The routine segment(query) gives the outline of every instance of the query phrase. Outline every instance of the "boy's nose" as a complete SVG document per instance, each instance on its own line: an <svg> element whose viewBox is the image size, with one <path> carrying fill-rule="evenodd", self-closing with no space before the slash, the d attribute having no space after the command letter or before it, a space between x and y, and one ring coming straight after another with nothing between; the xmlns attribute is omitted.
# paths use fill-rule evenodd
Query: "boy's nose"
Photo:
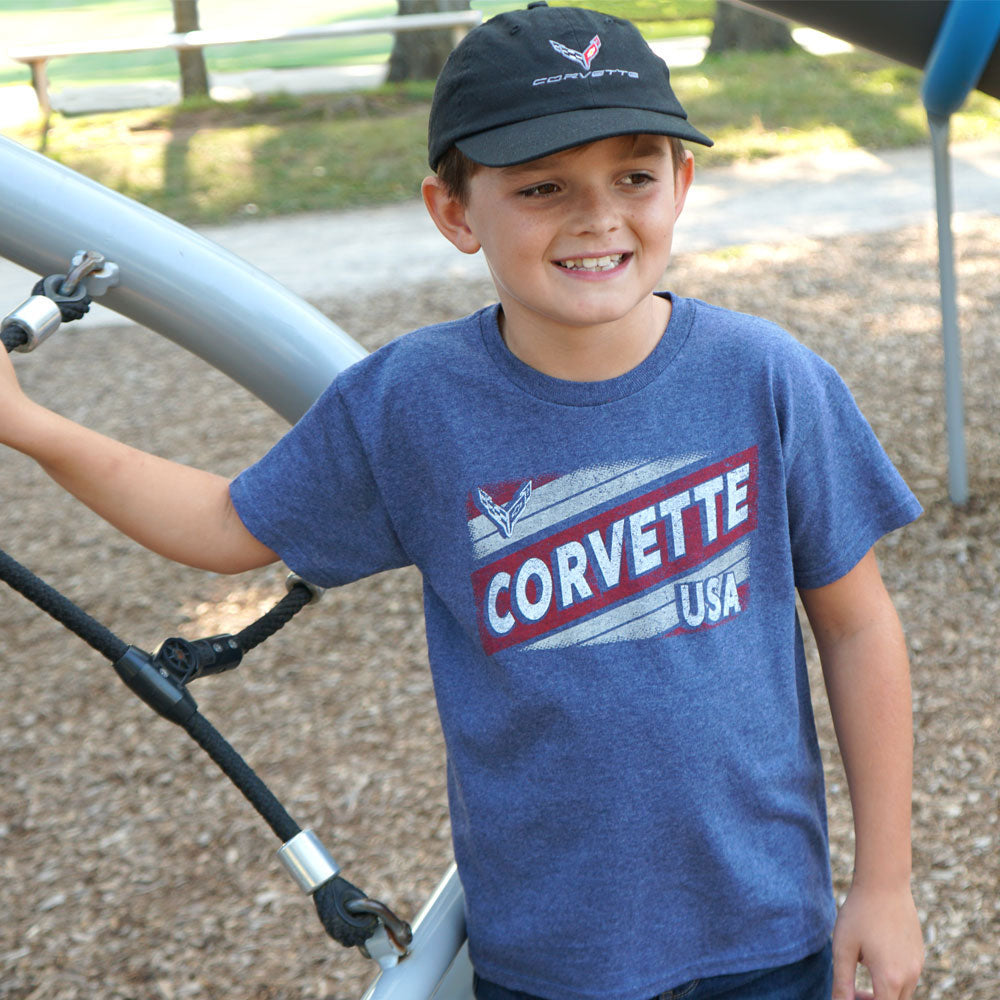
<svg viewBox="0 0 1000 1000"><path fill-rule="evenodd" d="M600 190L584 190L579 193L574 204L573 224L578 232L600 234L614 231L620 227L620 216L612 196Z"/></svg>

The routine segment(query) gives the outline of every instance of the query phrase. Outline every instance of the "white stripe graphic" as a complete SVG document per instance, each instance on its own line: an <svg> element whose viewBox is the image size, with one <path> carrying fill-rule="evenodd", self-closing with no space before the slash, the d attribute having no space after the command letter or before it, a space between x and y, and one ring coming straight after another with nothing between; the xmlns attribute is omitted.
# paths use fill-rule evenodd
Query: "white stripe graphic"
<svg viewBox="0 0 1000 1000"><path fill-rule="evenodd" d="M652 638L665 633L678 625L681 619L675 601L675 585L701 580L730 571L735 574L737 586L749 580L750 538L745 538L707 563L701 564L688 573L670 580L643 594L584 621L567 626L561 630L544 636L524 646L528 650L555 649L578 645L589 645L620 641Z"/></svg>
<svg viewBox="0 0 1000 1000"><path fill-rule="evenodd" d="M635 465L601 466L570 473L533 490L526 512L517 521L511 538L504 538L488 516L479 515L468 523L476 562L482 562L506 549L522 545L524 539L536 533L548 531L564 520L583 520L582 515L590 510L607 506L617 498L705 458L701 455L692 454L673 459L662 459Z"/></svg>

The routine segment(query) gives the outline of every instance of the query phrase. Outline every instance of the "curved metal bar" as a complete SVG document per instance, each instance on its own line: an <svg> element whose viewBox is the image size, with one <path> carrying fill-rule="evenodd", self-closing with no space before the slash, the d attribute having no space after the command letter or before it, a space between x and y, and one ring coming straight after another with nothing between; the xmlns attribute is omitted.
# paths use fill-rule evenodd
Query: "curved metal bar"
<svg viewBox="0 0 1000 1000"><path fill-rule="evenodd" d="M64 273L73 254L82 248L95 250L120 267L120 284L102 297L102 304L171 339L240 383L291 422L298 419L338 371L364 356L364 349L326 317L260 270L185 227L11 141L0 136L0 255L39 274Z"/></svg>

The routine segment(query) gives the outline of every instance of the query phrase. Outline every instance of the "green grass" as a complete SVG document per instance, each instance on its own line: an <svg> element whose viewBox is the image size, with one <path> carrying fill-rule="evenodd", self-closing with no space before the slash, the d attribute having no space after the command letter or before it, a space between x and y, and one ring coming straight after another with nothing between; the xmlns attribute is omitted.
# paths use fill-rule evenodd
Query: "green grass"
<svg viewBox="0 0 1000 1000"><path fill-rule="evenodd" d="M425 170L425 142L429 84L403 88L389 88L376 95L305 99L282 97L223 106L206 104L150 112L95 116L65 122L65 134L58 127L49 135L49 155L110 187L183 222L217 222L245 215L275 215L401 200L414 197Z"/></svg>
<svg viewBox="0 0 1000 1000"><path fill-rule="evenodd" d="M700 66L672 73L678 95L693 122L717 142L705 155L696 150L698 160L705 165L721 165L737 161L822 150L860 148L875 150L897 148L928 142L926 117L919 95L922 73L865 51L819 57L798 49L782 55L734 53L706 58ZM952 121L952 136L957 142L983 138L1000 134L1000 101L975 92Z"/></svg>
<svg viewBox="0 0 1000 1000"><path fill-rule="evenodd" d="M168 0L93 0L89 2L57 3L52 0L0 0L0 38L5 48L90 39L124 38L163 34L173 29ZM392 37L387 33L342 38L236 45L205 49L209 72L224 73L256 69L359 64L385 61L391 49ZM377 18L397 13L396 0L298 0L281 8L269 0L199 0L199 16L202 29L222 28L231 25L289 28L311 26L358 18ZM177 78L177 59L172 51L73 56L52 60L47 67L52 88L150 80L172 80ZM648 38L710 32L714 0L607 0L602 4L597 4L640 23ZM29 69L20 63L0 60L0 85L30 83ZM514 0L473 0L472 6L488 16L524 5ZM565 5L593 5L596 0L560 0Z"/></svg>
<svg viewBox="0 0 1000 1000"><path fill-rule="evenodd" d="M375 204L416 197L425 171L425 133L432 83L383 88L373 93L270 98L235 104L202 103L177 107L70 118L55 115L45 136L37 123L6 130L7 135L131 197L186 223L218 222L250 214L261 216ZM677 69L672 78L692 121L717 141L713 149L694 148L699 168L794 153L861 147L877 151L927 142L927 131L919 93L920 73L863 51L823 58L797 50L786 54L738 54L709 58L699 67ZM955 142L1000 134L1000 101L975 93L951 122Z"/></svg>

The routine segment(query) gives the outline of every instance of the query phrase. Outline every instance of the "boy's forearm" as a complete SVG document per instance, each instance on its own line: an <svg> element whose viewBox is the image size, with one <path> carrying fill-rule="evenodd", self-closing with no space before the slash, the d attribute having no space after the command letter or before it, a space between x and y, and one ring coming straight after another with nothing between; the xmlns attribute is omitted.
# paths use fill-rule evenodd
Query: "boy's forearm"
<svg viewBox="0 0 1000 1000"><path fill-rule="evenodd" d="M913 767L911 690L904 638L894 613L870 624L824 652L823 667L834 722L849 787L855 826L855 881L875 889L908 886L911 872L911 800Z"/></svg>
<svg viewBox="0 0 1000 1000"><path fill-rule="evenodd" d="M245 529L230 503L227 479L150 455L81 426L35 404L29 404L15 434L8 431L6 443L36 460L54 480L119 530L147 548L177 562L217 572L232 573L264 565L277 558Z"/></svg>
<svg viewBox="0 0 1000 1000"><path fill-rule="evenodd" d="M849 574L827 587L801 593L818 646L833 719L850 791L856 834L855 879L880 887L908 885L911 869L911 802L913 763L911 694L908 659L900 621L882 582L874 554L870 551Z"/></svg>
<svg viewBox="0 0 1000 1000"><path fill-rule="evenodd" d="M908 661L901 627L871 551L846 576L827 587L801 593L819 648L831 709L847 777L855 823L855 870L851 889L839 913L833 937L834 1000L852 1000L856 995L855 984L857 963L868 966L878 1000L910 1000L924 960L920 924L910 887L911 869L912 712Z"/></svg>

